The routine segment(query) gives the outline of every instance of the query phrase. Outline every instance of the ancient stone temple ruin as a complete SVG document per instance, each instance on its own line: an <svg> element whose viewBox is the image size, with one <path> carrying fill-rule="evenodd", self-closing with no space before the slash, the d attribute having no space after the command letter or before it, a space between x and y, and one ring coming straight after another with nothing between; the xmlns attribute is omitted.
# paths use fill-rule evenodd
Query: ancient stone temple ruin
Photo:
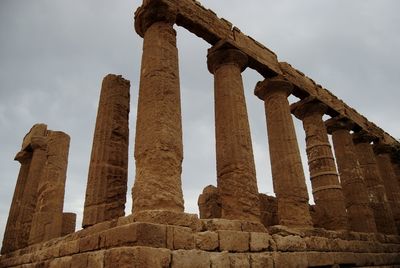
<svg viewBox="0 0 400 268"><path fill-rule="evenodd" d="M48 130L45 124L36 124L24 138L22 147L15 158L21 164L1 250L0 267L107 267L400 267L400 143L321 86L287 63L280 62L273 52L194 0L145 0L135 13L135 30L144 39L134 149L136 172L132 193L132 214L124 216L127 187L129 129L130 83L118 75L109 75L104 78L101 91L88 175L82 229L75 232L75 214L63 212L63 205L69 143L69 136L62 132ZM200 215L185 213L181 182L183 151L178 56L175 25L185 28L210 44L207 57L208 70L214 77L216 163L217 171L216 186L206 186L198 200ZM275 197L262 194L258 191L251 137L241 74L246 68L252 68L265 78L255 86L255 95L264 103L272 174ZM306 149L310 178L305 178L293 120L301 120L306 136ZM310 179L315 205L310 205L306 182ZM288 95L293 95L301 100L290 105Z"/></svg>

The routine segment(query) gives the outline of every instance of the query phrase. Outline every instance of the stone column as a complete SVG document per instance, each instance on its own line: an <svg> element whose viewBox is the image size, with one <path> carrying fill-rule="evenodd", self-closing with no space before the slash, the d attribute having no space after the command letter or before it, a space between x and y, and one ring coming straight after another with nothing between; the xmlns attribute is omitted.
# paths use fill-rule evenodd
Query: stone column
<svg viewBox="0 0 400 268"><path fill-rule="evenodd" d="M377 231L373 212L369 204L368 192L365 184L353 141L350 132L352 128L352 124L344 119L343 121L332 118L325 122L329 132L332 133L332 137L337 164L340 176L340 180L345 198L350 228L352 231L365 232L375 232Z"/></svg>
<svg viewBox="0 0 400 268"><path fill-rule="evenodd" d="M304 100L294 104L291 106L292 112L298 119L302 120L303 125L306 135L306 147L310 177L312 185L314 199L320 220L319 222L320 226L326 229L333 230L348 229L348 224L344 196L341 188L331 147L328 137L328 133L322 118L328 109L328 107L319 101L310 99L304 99Z"/></svg>
<svg viewBox="0 0 400 268"><path fill-rule="evenodd" d="M183 154L180 94L178 58L178 53L176 45L176 33L173 27L176 15L175 11L171 10L157 3L153 5L150 4L140 8L135 15L136 32L144 38L140 82L137 117L135 147L136 173L134 186L132 191L133 199L133 213L149 210L164 210L176 212L183 212L184 204L181 183L181 177Z"/></svg>
<svg viewBox="0 0 400 268"><path fill-rule="evenodd" d="M20 228L21 228L17 238L18 244L17 248L22 248L28 245L30 233L32 225L33 216L35 211L38 198L38 186L41 179L43 175L43 171L46 164L47 158L47 141L45 137L36 136L31 138L31 142L30 146L33 151L33 153L28 175L26 181L22 199L21 200L21 212L18 217L17 221L21 224Z"/></svg>
<svg viewBox="0 0 400 268"><path fill-rule="evenodd" d="M33 244L49 240L53 238L60 237L62 234L64 195L65 191L65 186L68 158L70 139L69 135L59 131L48 131L48 134L46 138L48 146L47 153L47 161L38 184L37 193L37 200L35 212L33 216L31 229L29 239L29 244Z"/></svg>
<svg viewBox="0 0 400 268"><path fill-rule="evenodd" d="M247 56L239 50L230 48L224 48L225 43L221 43L210 49L208 55L208 66L209 70L214 76L215 121L216 145L217 179L217 184L218 192L221 204L221 217L227 219L235 219L256 221L260 221L258 191L250 131L243 87L241 72L246 68L247 60Z"/></svg>
<svg viewBox="0 0 400 268"><path fill-rule="evenodd" d="M130 88L130 82L120 76L109 74L103 79L94 134L86 194L82 226L87 227L105 221L124 216L127 187L128 161L129 132Z"/></svg>
<svg viewBox="0 0 400 268"><path fill-rule="evenodd" d="M353 140L360 165L364 177L364 181L367 188L370 205L373 211L376 225L378 232L386 234L398 234L394 220L392 211L388 201L384 185L373 150L371 143L375 138L364 131L361 131L353 134Z"/></svg>
<svg viewBox="0 0 400 268"><path fill-rule="evenodd" d="M307 227L312 226L312 222L309 210L308 196L302 164L295 131L290 109L289 103L287 99L292 90L292 85L279 77L270 79L258 83L255 90L255 94L265 102L265 106L271 166L274 189L278 202L278 215L280 224L283 225L297 227Z"/></svg>
<svg viewBox="0 0 400 268"><path fill-rule="evenodd" d="M18 249L18 242L19 236L22 231L21 228L21 224L19 220L19 216L21 213L21 204L26 183L29 172L29 169L32 157L32 152L21 151L16 155L15 160L19 161L21 165L19 173L16 184L14 193L4 234L2 245L1 254L4 254Z"/></svg>
<svg viewBox="0 0 400 268"><path fill-rule="evenodd" d="M377 143L379 144L374 145L373 149L376 156L376 160L378 164L379 170L382 177L386 192L389 204L390 204L397 229L398 233L400 233L400 187L391 163L391 157L390 155L392 151L392 147L387 145Z"/></svg>
<svg viewBox="0 0 400 268"><path fill-rule="evenodd" d="M62 227L61 236L64 236L75 232L76 222L76 214L74 213L63 213L62 216Z"/></svg>

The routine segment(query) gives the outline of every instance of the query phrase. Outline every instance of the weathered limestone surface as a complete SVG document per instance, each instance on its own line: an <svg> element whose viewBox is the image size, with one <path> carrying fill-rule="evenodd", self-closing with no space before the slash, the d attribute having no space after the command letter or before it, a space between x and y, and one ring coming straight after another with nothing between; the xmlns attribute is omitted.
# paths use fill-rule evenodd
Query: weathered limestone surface
<svg viewBox="0 0 400 268"><path fill-rule="evenodd" d="M365 185L367 187L370 204L374 214L377 231L386 234L398 234L394 220L392 211L388 201L385 188L371 144L374 138L363 131L357 133L353 134L353 141L354 141L358 159L363 173Z"/></svg>
<svg viewBox="0 0 400 268"><path fill-rule="evenodd" d="M214 74L215 123L216 141L217 183L219 198L221 205L221 217L228 219L243 219L259 221L259 208L258 191L251 138L242 80L241 73L245 68L248 60L246 55L238 50L230 48L228 43L220 43L209 50L208 57L208 67L210 72Z"/></svg>
<svg viewBox="0 0 400 268"><path fill-rule="evenodd" d="M390 157L391 147L379 144L374 145L374 150L380 173L381 174L386 191L388 201L392 210L393 215L396 225L398 233L400 233L400 187L395 174L391 161L391 155Z"/></svg>
<svg viewBox="0 0 400 268"><path fill-rule="evenodd" d="M14 160L19 161L21 165L19 173L14 192L13 198L8 217L2 245L1 253L3 254L14 250L18 248L18 243L19 235L21 231L21 225L19 219L22 207L21 206L25 187L27 178L29 173L29 169L32 157L32 153L30 152L23 151L18 153Z"/></svg>
<svg viewBox="0 0 400 268"><path fill-rule="evenodd" d="M363 176L357 156L354 144L350 132L351 126L349 122L345 121L341 121L335 118L333 118L326 121L328 132L332 133L332 137L337 164L340 176L341 184L345 198L348 217L351 230L362 232L375 232L377 231L373 212L369 203L367 188L364 182Z"/></svg>
<svg viewBox="0 0 400 268"><path fill-rule="evenodd" d="M214 185L209 185L203 189L202 194L200 194L198 199L199 213L200 218L202 219L221 218L221 203L220 201L217 187L213 186Z"/></svg>
<svg viewBox="0 0 400 268"><path fill-rule="evenodd" d="M120 217L124 215L127 187L128 159L129 131L130 89L130 82L117 75L109 74L103 79L95 128L86 192L83 220L82 225L86 227L104 221Z"/></svg>
<svg viewBox="0 0 400 268"><path fill-rule="evenodd" d="M326 128L322 119L327 110L327 106L319 102L309 98L295 104L291 105L292 113L302 121L306 136L306 146L310 176L312 184L314 200L318 208L319 218L319 225L326 229L333 230L348 229L348 224L344 196L340 185L333 155Z"/></svg>
<svg viewBox="0 0 400 268"><path fill-rule="evenodd" d="M262 224L266 227L270 226L277 225L279 224L278 211L278 205L277 200L275 197L266 195L267 194L259 194L260 208L260 219Z"/></svg>
<svg viewBox="0 0 400 268"><path fill-rule="evenodd" d="M76 216L78 216L74 213L63 213L62 218L62 225L61 236L64 236L75 232L76 222Z"/></svg>
<svg viewBox="0 0 400 268"><path fill-rule="evenodd" d="M31 140L31 144L30 145L33 151L33 153L28 175L21 202L21 211L16 221L20 224L20 228L17 234L17 248L22 248L28 245L30 233L32 226L33 215L34 215L38 198L38 186L41 179L43 175L43 171L46 164L47 158L47 141L45 137L38 136L34 136Z"/></svg>
<svg viewBox="0 0 400 268"><path fill-rule="evenodd" d="M268 139L269 145L271 166L274 189L278 202L278 214L280 224L290 226L311 226L312 223L308 205L308 195L296 135L288 101L287 98L292 89L292 85L278 77L258 83L254 93L265 102L265 109L267 121Z"/></svg>
<svg viewBox="0 0 400 268"><path fill-rule="evenodd" d="M47 143L47 156L46 163L42 171L40 180L37 189L37 201L29 237L29 244L32 244L48 240L52 238L60 237L62 233L63 213L65 186L68 158L70 138L67 134L57 131L49 131L46 137Z"/></svg>
<svg viewBox="0 0 400 268"><path fill-rule="evenodd" d="M144 210L161 209L182 212L184 208L181 184L181 177L183 154L180 94L178 59L178 53L176 45L176 33L173 27L176 14L171 10L157 6L139 9L135 17L136 25L142 25L136 29L144 38L142 60L138 107L137 115L135 149L136 173L134 186L132 191L133 201L133 213Z"/></svg>

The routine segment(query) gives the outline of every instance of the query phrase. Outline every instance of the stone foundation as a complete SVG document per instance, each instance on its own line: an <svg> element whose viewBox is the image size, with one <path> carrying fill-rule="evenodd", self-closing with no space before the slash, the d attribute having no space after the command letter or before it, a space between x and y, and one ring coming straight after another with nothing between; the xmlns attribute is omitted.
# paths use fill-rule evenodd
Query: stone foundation
<svg viewBox="0 0 400 268"><path fill-rule="evenodd" d="M358 267L369 266L394 267L400 264L400 236L360 233L346 231L338 232L321 229L295 229L277 225L266 229L261 223L234 220L216 219L198 220L196 215L182 214L180 225L170 225L136 221L133 215L97 224L64 237L37 244L0 256L0 267L66 267L100 267L213 267Z"/></svg>

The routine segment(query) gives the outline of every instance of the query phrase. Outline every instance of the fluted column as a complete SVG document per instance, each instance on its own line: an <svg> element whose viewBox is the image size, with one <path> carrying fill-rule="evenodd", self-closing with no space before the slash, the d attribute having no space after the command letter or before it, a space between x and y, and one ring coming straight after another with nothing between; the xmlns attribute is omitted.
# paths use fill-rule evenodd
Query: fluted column
<svg viewBox="0 0 400 268"><path fill-rule="evenodd" d="M370 205L373 210L377 231L386 234L397 234L397 231L391 208L388 201L384 185L372 147L371 143L375 138L364 131L361 131L353 134L353 140L360 165L364 177L364 181L367 188Z"/></svg>
<svg viewBox="0 0 400 268"><path fill-rule="evenodd" d="M29 172L30 165L32 158L32 152L22 151L16 155L15 160L19 161L21 165L15 188L13 197L5 230L2 244L1 255L18 249L18 242L19 236L21 232L21 224L19 216L21 213L23 196L26 183Z"/></svg>
<svg viewBox="0 0 400 268"><path fill-rule="evenodd" d="M21 212L19 216L17 221L19 221L21 225L20 228L21 228L17 238L18 244L18 248L22 248L28 245L30 233L32 225L33 216L35 211L38 198L38 186L41 179L43 175L43 171L46 164L47 158L47 141L45 137L32 137L30 146L33 151L33 153L28 175L25 186L21 203Z"/></svg>
<svg viewBox="0 0 400 268"><path fill-rule="evenodd" d="M176 33L173 27L176 15L175 11L157 3L144 6L139 9L135 16L136 31L144 38L141 71L137 116L135 148L136 172L135 182L132 193L133 197L133 213L148 210L166 210L178 212L183 212L184 204L181 183L181 177L183 154L181 116L180 89L179 80L178 53L176 45Z"/></svg>
<svg viewBox="0 0 400 268"><path fill-rule="evenodd" d="M388 201L392 210L398 233L400 233L400 187L391 163L391 157L392 147L382 144L377 143L373 147L380 173L381 174L386 191Z"/></svg>
<svg viewBox="0 0 400 268"><path fill-rule="evenodd" d="M329 107L318 101L310 99L306 99L290 106L293 114L302 121L306 136L306 148L310 175L313 191L314 200L320 214L319 221L320 226L326 229L334 230L347 229L348 224L344 196L341 188L331 147L328 137L328 133L322 118Z"/></svg>
<svg viewBox="0 0 400 268"><path fill-rule="evenodd" d="M120 76L109 74L103 79L94 134L90 164L86 189L86 194L82 226L87 227L105 221L114 219L124 215L127 189L128 159L129 132L130 88L130 82Z"/></svg>
<svg viewBox="0 0 400 268"><path fill-rule="evenodd" d="M214 74L215 121L216 145L217 177L217 182L218 192L221 204L221 217L228 219L237 219L259 221L259 208L258 191L250 131L243 87L241 72L246 68L247 60L247 55L236 49L224 48L219 45L210 49L208 55L208 63L209 71Z"/></svg>
<svg viewBox="0 0 400 268"><path fill-rule="evenodd" d="M369 204L368 192L365 184L350 131L352 127L351 123L345 120L341 121L333 118L326 121L328 132L332 133L332 137L337 164L340 177L341 184L345 198L349 222L351 230L361 232L375 232L377 231L373 212Z"/></svg>
<svg viewBox="0 0 400 268"><path fill-rule="evenodd" d="M29 244L34 244L40 242L49 240L53 238L60 237L62 234L64 197L69 148L70 139L69 135L59 131L48 131L48 134L46 138L48 146L47 153L48 154L47 161L42 173L37 189L37 201L34 216L33 214L32 225L29 238Z"/></svg>
<svg viewBox="0 0 400 268"><path fill-rule="evenodd" d="M287 97L291 94L292 85L279 77L278 78L268 79L258 83L255 90L255 94L265 102L265 106L271 166L274 189L278 202L278 215L280 224L288 226L294 226L303 227L312 226L312 222L309 210L308 196L302 164L298 145L294 126Z"/></svg>

